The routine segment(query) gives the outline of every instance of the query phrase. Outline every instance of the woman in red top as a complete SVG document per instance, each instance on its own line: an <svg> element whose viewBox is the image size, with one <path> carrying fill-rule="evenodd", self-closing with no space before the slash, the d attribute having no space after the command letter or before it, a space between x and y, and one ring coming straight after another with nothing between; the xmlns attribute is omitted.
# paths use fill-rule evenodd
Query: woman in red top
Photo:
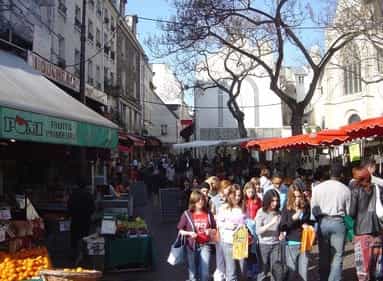
<svg viewBox="0 0 383 281"><path fill-rule="evenodd" d="M244 194L243 209L246 214L248 218L254 220L258 210L262 207L262 203L261 199L257 196L256 192L256 188L252 182L247 182L244 187Z"/></svg>
<svg viewBox="0 0 383 281"><path fill-rule="evenodd" d="M216 228L214 217L207 209L207 201L206 196L202 194L199 190L193 190L190 196L189 203L189 208L183 213L177 226L179 233L187 238L187 255L188 261L189 281L208 281L210 276L209 272L211 253L211 245L208 244L213 233Z"/></svg>

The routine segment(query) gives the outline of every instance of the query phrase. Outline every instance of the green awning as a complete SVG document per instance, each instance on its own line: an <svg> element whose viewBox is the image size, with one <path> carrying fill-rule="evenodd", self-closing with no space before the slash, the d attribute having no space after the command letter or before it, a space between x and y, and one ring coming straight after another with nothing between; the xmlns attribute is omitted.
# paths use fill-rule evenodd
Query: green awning
<svg viewBox="0 0 383 281"><path fill-rule="evenodd" d="M0 138L28 141L104 148L116 148L118 141L118 126L92 110L69 95L29 66L20 58L0 50Z"/></svg>
<svg viewBox="0 0 383 281"><path fill-rule="evenodd" d="M111 148L117 147L118 137L118 130L98 125L77 121L73 121L65 119L52 117L45 115L22 111L0 106L0 116L1 120L0 131L0 138L13 139L27 141L41 142L82 146L90 147Z"/></svg>

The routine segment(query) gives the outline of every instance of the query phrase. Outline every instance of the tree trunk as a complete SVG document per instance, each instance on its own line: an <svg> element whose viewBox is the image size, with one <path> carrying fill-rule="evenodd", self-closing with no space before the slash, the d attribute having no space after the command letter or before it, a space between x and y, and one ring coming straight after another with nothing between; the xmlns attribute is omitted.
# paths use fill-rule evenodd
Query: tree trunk
<svg viewBox="0 0 383 281"><path fill-rule="evenodd" d="M292 135L297 135L302 134L303 130L302 131L304 107L303 109L299 104L295 109L292 110L291 125ZM295 149L290 151L289 156L290 159L289 162L290 163L287 170L288 175L295 177L295 172L298 167L300 167L300 157L301 151Z"/></svg>
<svg viewBox="0 0 383 281"><path fill-rule="evenodd" d="M297 135L302 134L303 131L302 130L304 110L305 109L300 106L297 106L296 108L292 110L292 111L291 123L292 135Z"/></svg>
<svg viewBox="0 0 383 281"><path fill-rule="evenodd" d="M244 118L239 118L237 119L238 125L238 129L240 138L247 138L247 131L244 124Z"/></svg>

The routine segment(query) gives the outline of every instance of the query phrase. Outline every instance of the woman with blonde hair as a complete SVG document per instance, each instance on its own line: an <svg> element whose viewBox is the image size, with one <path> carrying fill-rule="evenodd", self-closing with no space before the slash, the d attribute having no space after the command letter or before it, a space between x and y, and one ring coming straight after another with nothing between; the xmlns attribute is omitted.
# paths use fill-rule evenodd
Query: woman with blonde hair
<svg viewBox="0 0 383 281"><path fill-rule="evenodd" d="M210 188L209 193L209 197L211 198L217 194L218 192L220 182L218 177L214 176L212 176L208 178L204 181L207 182L209 184Z"/></svg>
<svg viewBox="0 0 383 281"><path fill-rule="evenodd" d="M280 226L280 230L286 233L286 249L285 253L286 257L286 264L289 270L288 276L288 280L302 280L307 281L308 259L306 253L301 253L300 248L303 229L308 226L310 219L310 209L309 204L305 197L303 192L298 185L292 184L288 191L286 206L282 210Z"/></svg>
<svg viewBox="0 0 383 281"><path fill-rule="evenodd" d="M219 184L218 193L213 197L211 198L210 202L211 212L217 217L219 211L221 207L226 201L226 197L229 191L231 186L231 182L227 180L223 180L219 182ZM225 280L225 264L224 255L221 243L221 241L217 241L216 246L216 269L214 273L214 280L216 281L220 281Z"/></svg>
<svg viewBox="0 0 383 281"><path fill-rule="evenodd" d="M241 276L238 275L239 270L243 278L245 271L245 261L243 260L238 261L233 259L233 236L237 228L241 226L245 225L245 215L242 209L242 192L240 186L235 184L230 187L228 191L226 203L220 208L219 213L217 217L217 222L219 229L221 240L221 244L223 251L224 255L225 267L225 280L230 281L237 281L241 279Z"/></svg>
<svg viewBox="0 0 383 281"><path fill-rule="evenodd" d="M213 215L208 210L206 206L206 197L198 190L193 190L190 196L188 209L183 213L177 226L180 235L187 237L187 254L189 277L189 281L208 281L210 276L209 270L210 266L211 248L209 244L211 235L213 230L216 229L216 224Z"/></svg>

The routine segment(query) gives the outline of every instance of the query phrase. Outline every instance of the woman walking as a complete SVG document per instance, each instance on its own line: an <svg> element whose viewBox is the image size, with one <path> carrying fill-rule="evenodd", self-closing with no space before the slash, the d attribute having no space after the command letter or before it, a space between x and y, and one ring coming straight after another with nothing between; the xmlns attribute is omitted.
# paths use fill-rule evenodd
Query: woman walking
<svg viewBox="0 0 383 281"><path fill-rule="evenodd" d="M266 279L268 274L271 270L274 263L279 260L280 254L280 239L279 241L280 234L279 230L280 218L281 218L279 210L280 206L280 201L278 192L272 189L266 192L263 199L263 207L258 211L255 219L256 223L256 232L259 242L259 262L261 271L258 275L257 280L262 281Z"/></svg>
<svg viewBox="0 0 383 281"><path fill-rule="evenodd" d="M244 260L238 261L233 259L233 236L238 227L245 225L245 215L242 209L242 192L240 186L234 184L230 189L227 195L227 199L226 203L222 206L218 213L217 222L219 228L221 240L221 243L224 255L225 267L226 265L225 280L228 281L236 281L240 280L241 276L244 276L245 270L245 264ZM240 275L237 273L240 272Z"/></svg>
<svg viewBox="0 0 383 281"><path fill-rule="evenodd" d="M193 190L190 196L189 203L189 208L182 215L177 227L179 231L180 235L187 237L187 257L188 263L189 281L209 281L209 274L211 251L211 245L208 244L212 232L216 227L215 221L213 215L207 210L206 197L198 190Z"/></svg>
<svg viewBox="0 0 383 281"><path fill-rule="evenodd" d="M288 276L288 280L292 281L295 280L300 280L307 281L308 259L306 253L301 253L300 248L303 229L308 226L310 219L310 210L308 202L304 197L303 191L297 185L293 184L289 189L288 194L287 203L282 212L280 227L280 231L286 232L286 263L289 270Z"/></svg>
<svg viewBox="0 0 383 281"><path fill-rule="evenodd" d="M354 240L355 262L358 280L360 281L379 280L383 279L382 273L383 268L377 268L376 266L378 257L382 255L382 227L376 213L376 200L379 200L376 195L376 187L371 182L371 176L367 169L363 168L358 168L353 170L353 186L351 194L350 216L355 219L354 230L355 235Z"/></svg>

